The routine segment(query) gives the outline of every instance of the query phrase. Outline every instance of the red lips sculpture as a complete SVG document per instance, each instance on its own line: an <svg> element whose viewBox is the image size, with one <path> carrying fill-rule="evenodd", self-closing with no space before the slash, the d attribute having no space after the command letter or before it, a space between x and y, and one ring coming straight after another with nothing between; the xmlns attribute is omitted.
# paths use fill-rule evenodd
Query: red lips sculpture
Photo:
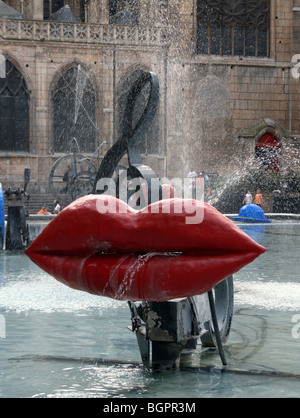
<svg viewBox="0 0 300 418"><path fill-rule="evenodd" d="M125 203L111 196L99 195L89 195L75 201L67 207L51 221L25 252L33 262L58 280L72 288L120 300L143 301L162 301L201 294L208 291L225 278L234 273L263 253L266 249L255 242L224 216L211 206L192 200L173 199L159 201L139 211L132 209ZM190 223L186 221L198 210L205 215L200 223Z"/></svg>

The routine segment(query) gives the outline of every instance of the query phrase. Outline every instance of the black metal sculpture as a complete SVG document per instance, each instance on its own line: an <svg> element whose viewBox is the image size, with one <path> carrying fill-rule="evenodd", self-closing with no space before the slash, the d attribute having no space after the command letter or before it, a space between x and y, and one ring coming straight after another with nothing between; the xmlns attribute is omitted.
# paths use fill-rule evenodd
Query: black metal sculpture
<svg viewBox="0 0 300 418"><path fill-rule="evenodd" d="M29 196L26 192L28 184L30 180L30 169L25 169L24 174L24 189L18 188L14 190L9 188L4 194L6 195L8 209L7 218L6 236L5 239L5 249L10 251L14 251L23 250L28 246L29 240L28 226L26 220L26 211L24 206L23 197L27 198L28 202Z"/></svg>
<svg viewBox="0 0 300 418"><path fill-rule="evenodd" d="M96 149L91 157L83 155L79 147L77 139L73 137L70 142L70 148L72 149L72 153L58 158L52 166L48 176L48 182L49 188L54 198L60 201L65 206L82 196L89 194L93 188L97 171L97 166L96 161L99 157L102 146L108 142L103 141Z"/></svg>
<svg viewBox="0 0 300 418"><path fill-rule="evenodd" d="M129 166L127 170L127 180L139 177L144 179L148 186L148 204L152 203L155 195L151 193L151 180L159 178L152 169L142 163L142 158L139 149L139 144L143 141L144 137L154 118L157 111L159 100L159 83L156 74L149 72L141 71L138 79L132 86L127 97L125 108L125 112L121 129L120 138L108 151L103 160L96 176L93 192L101 194L106 190L97 188L98 180L105 178L110 178L116 173L117 197L119 197L119 164L122 158L127 154ZM150 92L149 97L141 117L134 127L133 124L135 104L139 96L146 85L150 85ZM161 189L158 195L161 199Z"/></svg>

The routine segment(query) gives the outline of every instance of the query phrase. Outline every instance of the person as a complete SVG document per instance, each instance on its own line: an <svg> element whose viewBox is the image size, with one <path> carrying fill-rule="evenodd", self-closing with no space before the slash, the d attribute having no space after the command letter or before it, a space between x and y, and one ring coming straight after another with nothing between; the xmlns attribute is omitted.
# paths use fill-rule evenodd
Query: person
<svg viewBox="0 0 300 418"><path fill-rule="evenodd" d="M46 204L45 207L44 205L40 211L38 211L38 215L39 214L47 215L51 213L48 212L48 207Z"/></svg>
<svg viewBox="0 0 300 418"><path fill-rule="evenodd" d="M61 208L60 204L58 200L54 200L54 209L53 213L56 214L60 213L61 209Z"/></svg>
<svg viewBox="0 0 300 418"><path fill-rule="evenodd" d="M196 187L198 188L203 186L204 185L200 182L197 183L197 179L200 179L201 180L202 178L204 183L204 177L202 172L199 172L199 174L195 180L196 182Z"/></svg>
<svg viewBox="0 0 300 418"><path fill-rule="evenodd" d="M192 168L191 170L188 174L189 182L189 189L191 192L193 197L195 196L195 192L196 180L197 174Z"/></svg>
<svg viewBox="0 0 300 418"><path fill-rule="evenodd" d="M243 201L243 204L251 204L253 201L253 199L250 191L248 189L248 192L247 192Z"/></svg>
<svg viewBox="0 0 300 418"><path fill-rule="evenodd" d="M209 185L207 186L205 186L205 190L204 199L206 202L209 200L211 193L211 191Z"/></svg>
<svg viewBox="0 0 300 418"><path fill-rule="evenodd" d="M261 191L262 190L258 189L255 196L254 203L258 206L262 207L263 195L262 197Z"/></svg>
<svg viewBox="0 0 300 418"><path fill-rule="evenodd" d="M188 174L189 181L190 185L191 186L195 184L195 180L197 176L197 174L192 168L191 170Z"/></svg>
<svg viewBox="0 0 300 418"><path fill-rule="evenodd" d="M204 182L203 173L201 172L199 172L199 174L195 179L195 192L193 198L199 200L203 199L204 187Z"/></svg>
<svg viewBox="0 0 300 418"><path fill-rule="evenodd" d="M205 187L209 187L209 181L210 181L209 177L207 173L203 171L203 174Z"/></svg>
<svg viewBox="0 0 300 418"><path fill-rule="evenodd" d="M54 212L56 206L58 201L59 200L55 199L54 198L52 208L52 212Z"/></svg>

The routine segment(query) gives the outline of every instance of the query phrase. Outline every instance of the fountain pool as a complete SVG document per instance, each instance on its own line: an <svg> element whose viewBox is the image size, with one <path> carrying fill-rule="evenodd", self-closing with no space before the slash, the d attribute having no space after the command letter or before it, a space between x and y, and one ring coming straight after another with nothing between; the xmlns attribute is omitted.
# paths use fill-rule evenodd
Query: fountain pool
<svg viewBox="0 0 300 418"><path fill-rule="evenodd" d="M22 253L1 252L0 257L0 398L24 397L59 398L148 398L155 399L164 398L245 397L300 397L300 290L299 269L300 223L293 221L277 221L267 224L237 224L253 239L267 248L267 252L234 276L235 290L235 307L231 334L225 348L228 366L223 369L217 350L199 348L191 357L183 358L180 368L159 373L153 373L143 368L135 336L126 328L130 323L130 314L127 303L91 295L68 288L43 272Z"/></svg>

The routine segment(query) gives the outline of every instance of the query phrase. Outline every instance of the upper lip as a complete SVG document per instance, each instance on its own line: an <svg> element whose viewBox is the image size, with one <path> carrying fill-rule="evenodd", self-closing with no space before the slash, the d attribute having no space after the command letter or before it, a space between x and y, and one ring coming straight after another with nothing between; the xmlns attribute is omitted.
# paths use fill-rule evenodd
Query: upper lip
<svg viewBox="0 0 300 418"><path fill-rule="evenodd" d="M198 224L187 225L185 221L186 213L172 213L172 206L176 199L168 201L171 213L153 213L149 211L135 211L127 206L127 213L112 213L100 214L97 209L97 199L115 199L110 197L90 195L77 200L67 207L53 220L46 227L25 252L35 262L55 277L61 275L54 272L58 257L85 260L89 257L94 263L97 256L99 275L101 271L101 258L106 260L110 256L123 260L125 255L140 256L144 254L153 253L160 255L168 253L175 253L192 266L194 259L195 274L199 275L199 268L206 269L208 264L213 276L213 270L217 270L216 277L207 277L208 287L213 285L252 261L267 249L255 242L223 215L209 205L204 204L204 220ZM157 295L157 300L168 298L188 296L184 294L183 287L179 293L174 289L167 289L167 295ZM125 294L124 298L140 299L144 292L141 288L138 295ZM88 284L86 289L81 277L80 289L91 291ZM167 201L161 201L156 204L161 208L165 205ZM176 267L176 257L172 256L173 267ZM224 277L222 277L222 268L220 263L224 263ZM57 260L52 262L50 272L49 267L50 259ZM165 267L161 261L161 269L163 273ZM171 280L167 287L173 287ZM146 282L138 287L147 286ZM115 297L108 293L107 296ZM118 261L114 261L115 267ZM186 285L188 293L188 283Z"/></svg>

